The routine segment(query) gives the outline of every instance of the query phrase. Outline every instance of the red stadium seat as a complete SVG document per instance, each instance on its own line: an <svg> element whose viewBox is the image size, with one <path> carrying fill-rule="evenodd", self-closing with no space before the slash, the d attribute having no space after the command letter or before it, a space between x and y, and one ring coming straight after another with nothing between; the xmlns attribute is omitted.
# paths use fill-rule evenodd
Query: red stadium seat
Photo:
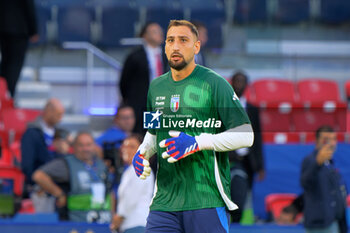
<svg viewBox="0 0 350 233"><path fill-rule="evenodd" d="M297 196L296 194L286 193L274 193L267 195L265 198L265 204L267 212L271 213L273 217L275 220L278 219L283 208L291 204L293 201Z"/></svg>
<svg viewBox="0 0 350 233"><path fill-rule="evenodd" d="M249 93L252 99L254 98L254 102L260 107L261 111L261 117L262 131L267 132L287 132L292 130L291 123L291 112L296 99L294 88L294 84L290 81L286 80L274 79L262 79L256 81L252 83L250 93Z"/></svg>
<svg viewBox="0 0 350 233"><path fill-rule="evenodd" d="M21 208L18 212L22 214L33 214L35 213L35 209L33 203L31 199L23 199L21 203Z"/></svg>
<svg viewBox="0 0 350 233"><path fill-rule="evenodd" d="M281 113L279 109L277 108L261 108L260 112L260 116L262 131L265 132L287 132L292 130L291 127L291 117L290 113Z"/></svg>
<svg viewBox="0 0 350 233"><path fill-rule="evenodd" d="M4 109L2 112L2 123L0 126L0 133L3 143L3 145L10 145L12 142L20 140L22 135L26 129L28 123L35 120L40 114L40 111L28 109Z"/></svg>
<svg viewBox="0 0 350 233"><path fill-rule="evenodd" d="M299 143L300 141L300 134L295 132L275 132L277 133L271 132L263 132L262 135L264 144L265 143L286 144L287 143Z"/></svg>
<svg viewBox="0 0 350 233"><path fill-rule="evenodd" d="M296 99L295 90L293 82L285 80L273 79L262 79L256 81L252 83L252 87L254 91L256 97L256 101L259 103L266 102L266 103L273 102L294 102Z"/></svg>
<svg viewBox="0 0 350 233"><path fill-rule="evenodd" d="M345 92L348 99L350 98L350 81L347 81L345 84Z"/></svg>
<svg viewBox="0 0 350 233"><path fill-rule="evenodd" d="M314 79L304 79L299 81L298 80L297 87L300 98L300 101L313 103L314 102L318 103L319 102L332 101L337 102L341 102L338 86L336 82L332 80Z"/></svg>
<svg viewBox="0 0 350 233"><path fill-rule="evenodd" d="M5 79L1 77L0 78L0 112L3 109L9 108L13 108L14 106L12 98L10 96L8 89L7 83Z"/></svg>
<svg viewBox="0 0 350 233"><path fill-rule="evenodd" d="M350 207L350 195L348 195L347 198L347 206Z"/></svg>
<svg viewBox="0 0 350 233"><path fill-rule="evenodd" d="M292 114L292 118L296 133L297 132L312 132L316 131L319 127L324 125L328 125L336 129L337 127L336 123L335 114L333 113L328 113L323 111L323 109L315 108L309 109L305 109L299 108L294 110Z"/></svg>

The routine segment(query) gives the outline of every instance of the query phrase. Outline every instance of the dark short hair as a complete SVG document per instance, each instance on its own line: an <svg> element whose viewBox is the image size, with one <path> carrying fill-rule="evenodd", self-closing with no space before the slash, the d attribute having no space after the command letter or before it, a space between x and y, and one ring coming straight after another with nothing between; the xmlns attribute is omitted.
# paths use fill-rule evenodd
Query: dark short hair
<svg viewBox="0 0 350 233"><path fill-rule="evenodd" d="M123 103L122 104L118 106L117 110L114 116L114 118L118 118L117 117L121 110L128 108L134 109L131 107L132 106Z"/></svg>
<svg viewBox="0 0 350 233"><path fill-rule="evenodd" d="M146 33L149 26L153 24L157 24L158 26L158 23L151 21L147 22L146 22L141 29L140 34L139 32L139 37L143 37Z"/></svg>
<svg viewBox="0 0 350 233"><path fill-rule="evenodd" d="M168 32L171 27L181 26L185 26L189 28L191 31L196 37L198 40L198 35L199 35L198 31L195 25L190 22L186 20L170 20L170 22L168 26L167 31Z"/></svg>
<svg viewBox="0 0 350 233"><path fill-rule="evenodd" d="M232 82L235 78L239 76L243 76L245 79L247 84L248 82L249 84L249 80L248 77L245 72L244 72L240 70L236 72L236 74L235 72L231 78L231 84Z"/></svg>
<svg viewBox="0 0 350 233"><path fill-rule="evenodd" d="M324 125L320 127L316 130L315 137L316 135L316 140L318 140L320 136L320 135L322 132L326 132L333 133L334 131L334 130L331 126L327 125Z"/></svg>

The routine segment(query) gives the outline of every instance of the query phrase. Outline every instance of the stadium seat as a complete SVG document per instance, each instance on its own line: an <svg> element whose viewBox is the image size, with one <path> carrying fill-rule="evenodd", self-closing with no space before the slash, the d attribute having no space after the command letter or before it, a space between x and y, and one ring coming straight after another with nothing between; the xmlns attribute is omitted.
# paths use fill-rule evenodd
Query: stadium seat
<svg viewBox="0 0 350 233"><path fill-rule="evenodd" d="M307 21L309 18L309 12L310 10L309 1L301 0L278 0L278 10L275 16L275 19L277 23L288 24L294 24Z"/></svg>
<svg viewBox="0 0 350 233"><path fill-rule="evenodd" d="M335 114L333 113L328 113L323 111L323 109L317 108L307 109L299 108L298 108L293 110L292 115L292 119L295 129L296 132L312 132L316 131L319 127L324 125L328 125L334 128L335 129L337 129L336 119L335 118Z"/></svg>
<svg viewBox="0 0 350 233"><path fill-rule="evenodd" d="M278 219L283 208L291 204L293 201L297 196L296 194L286 193L274 193L267 195L265 198L265 202L266 210L267 212L272 214L273 219Z"/></svg>
<svg viewBox="0 0 350 233"><path fill-rule="evenodd" d="M102 6L102 17L101 21L102 35L98 43L100 46L107 47L117 47L121 46L120 41L123 38L131 38L135 36L135 25L139 18L139 14L138 10L129 6L125 5L120 6L118 5L111 6Z"/></svg>
<svg viewBox="0 0 350 233"><path fill-rule="evenodd" d="M300 134L295 132L263 132L262 135L264 144L265 143L281 144L294 143L300 143Z"/></svg>
<svg viewBox="0 0 350 233"><path fill-rule="evenodd" d="M347 198L347 206L350 207L350 195L348 195Z"/></svg>
<svg viewBox="0 0 350 233"><path fill-rule="evenodd" d="M322 102L329 101L340 102L341 100L338 87L337 82L332 80L314 79L303 79L297 82L297 89L300 97L300 101L313 103L314 102Z"/></svg>
<svg viewBox="0 0 350 233"><path fill-rule="evenodd" d="M345 92L348 100L350 100L350 80L346 82L345 85Z"/></svg>
<svg viewBox="0 0 350 233"><path fill-rule="evenodd" d="M34 44L37 45L45 43L46 43L48 38L47 31L47 24L51 19L51 9L50 5L45 5L45 2L43 1L39 2L38 2L35 7L36 11L37 20L39 37L39 41Z"/></svg>
<svg viewBox="0 0 350 233"><path fill-rule="evenodd" d="M322 23L331 24L341 24L345 23L350 22L350 1L342 0L321 0L320 4L321 4L320 16L320 20Z"/></svg>
<svg viewBox="0 0 350 233"><path fill-rule="evenodd" d="M252 87L255 94L256 100L259 104L266 102L266 103L277 102L287 102L292 103L296 101L295 91L293 82L287 80L277 79L261 79L252 83Z"/></svg>
<svg viewBox="0 0 350 233"><path fill-rule="evenodd" d="M19 211L18 212L18 213L25 214L33 214L35 213L35 209L33 203L31 199L23 199L21 203L21 207Z"/></svg>
<svg viewBox="0 0 350 233"><path fill-rule="evenodd" d="M182 19L184 18L184 14L183 9L180 2L175 0L150 0L146 1L140 0L138 2L139 6L140 6L146 9L146 22L155 22L159 24L163 29L165 32L166 30L170 20L173 19Z"/></svg>
<svg viewBox="0 0 350 233"><path fill-rule="evenodd" d="M292 130L293 130L291 126L291 114L289 113L283 113L276 107L272 107L270 108L261 108L260 111L260 118L263 132L288 132Z"/></svg>
<svg viewBox="0 0 350 233"><path fill-rule="evenodd" d="M39 115L40 111L28 109L6 109L2 111L2 123L0 126L0 134L3 141L3 145L9 145L13 142L15 141L19 141L21 139L22 135L26 129L28 123L35 120Z"/></svg>
<svg viewBox="0 0 350 233"><path fill-rule="evenodd" d="M208 31L208 39L207 43L204 47L213 48L218 48L222 47L223 41L222 30L222 26L225 22L226 15L225 14L225 9L223 1L219 0L196 0L188 1L184 0L182 4L184 5L185 11L190 11L190 21L198 21L204 24Z"/></svg>
<svg viewBox="0 0 350 233"><path fill-rule="evenodd" d="M84 41L91 42L91 25L95 18L94 12L93 8L88 7L83 5L61 5L58 9L57 19L58 33L57 38L57 42L61 44L62 43L68 41Z"/></svg>
<svg viewBox="0 0 350 233"><path fill-rule="evenodd" d="M266 22L267 20L267 9L266 4L267 6L266 0L237 0L234 2L236 2L234 10L234 23L242 24L253 23L257 23Z"/></svg>
<svg viewBox="0 0 350 233"><path fill-rule="evenodd" d="M14 107L13 103L13 99L10 96L10 95L7 84L6 80L2 77L0 77L0 113L3 109L12 108Z"/></svg>

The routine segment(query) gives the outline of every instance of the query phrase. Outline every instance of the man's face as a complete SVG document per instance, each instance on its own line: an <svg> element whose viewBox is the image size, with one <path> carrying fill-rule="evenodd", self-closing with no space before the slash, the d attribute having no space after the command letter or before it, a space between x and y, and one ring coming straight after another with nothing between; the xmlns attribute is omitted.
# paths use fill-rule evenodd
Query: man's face
<svg viewBox="0 0 350 233"><path fill-rule="evenodd" d="M118 114L115 120L116 125L122 130L125 132L130 132L133 130L135 123L135 117L133 109L130 107L126 107L128 108L124 108L120 109Z"/></svg>
<svg viewBox="0 0 350 233"><path fill-rule="evenodd" d="M93 157L95 153L95 144L93 138L88 134L81 134L76 140L75 144L74 145L74 151L77 158L83 161L91 160Z"/></svg>
<svg viewBox="0 0 350 233"><path fill-rule="evenodd" d="M318 139L317 138L316 147L319 149L323 147L323 146L327 144L330 145L330 146L333 151L335 151L337 143L337 139L336 134L335 132L321 132Z"/></svg>
<svg viewBox="0 0 350 233"><path fill-rule="evenodd" d="M193 62L194 55L199 53L200 47L200 43L197 39L195 35L191 32L190 28L186 26L173 26L168 30L167 35L165 47L165 51L170 67L174 69L179 71L186 67L189 63Z"/></svg>
<svg viewBox="0 0 350 233"><path fill-rule="evenodd" d="M136 153L138 148L140 145L139 141L136 138L132 137L131 137L124 140L122 145L121 148L121 153L123 161L127 164L131 164L132 162L133 157Z"/></svg>
<svg viewBox="0 0 350 233"><path fill-rule="evenodd" d="M158 24L154 23L148 26L146 32L144 36L144 38L149 45L156 47L161 45L164 39L164 34L162 29Z"/></svg>
<svg viewBox="0 0 350 233"><path fill-rule="evenodd" d="M242 75L237 75L232 81L232 86L234 90L238 97L241 97L243 94L245 90L247 85L247 81L245 77Z"/></svg>

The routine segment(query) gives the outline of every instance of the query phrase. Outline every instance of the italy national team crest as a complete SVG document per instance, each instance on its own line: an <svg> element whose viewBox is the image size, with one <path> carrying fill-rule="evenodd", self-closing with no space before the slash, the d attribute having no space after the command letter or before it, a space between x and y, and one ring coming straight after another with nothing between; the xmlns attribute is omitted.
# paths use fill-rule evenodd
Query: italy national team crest
<svg viewBox="0 0 350 233"><path fill-rule="evenodd" d="M177 112L179 108L180 99L180 95L172 95L171 99L170 106L172 112Z"/></svg>

